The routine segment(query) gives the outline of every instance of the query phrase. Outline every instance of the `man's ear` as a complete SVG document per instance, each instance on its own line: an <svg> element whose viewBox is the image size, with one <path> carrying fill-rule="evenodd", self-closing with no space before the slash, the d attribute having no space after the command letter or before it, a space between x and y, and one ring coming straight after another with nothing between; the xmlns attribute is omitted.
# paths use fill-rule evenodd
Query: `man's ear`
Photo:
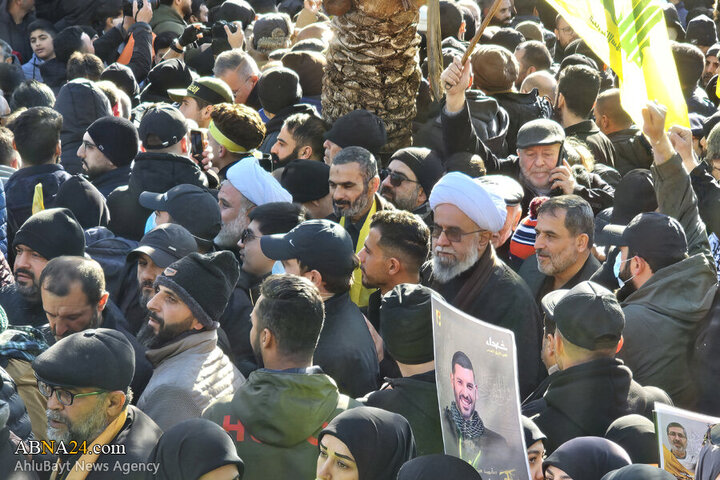
<svg viewBox="0 0 720 480"><path fill-rule="evenodd" d="M369 192L372 192L373 196L377 191L378 190L380 183L380 179L377 175L371 179L369 185Z"/></svg>
<svg viewBox="0 0 720 480"><path fill-rule="evenodd" d="M265 349L271 348L276 342L273 332L266 328L264 328L260 334L260 339L261 347Z"/></svg>
<svg viewBox="0 0 720 480"><path fill-rule="evenodd" d="M298 159L310 159L313 153L312 147L308 146L304 146L299 150L298 155Z"/></svg>
<svg viewBox="0 0 720 480"><path fill-rule="evenodd" d="M401 263L398 259L394 257L390 257L389 259L388 268L388 274L393 275L398 274L400 271L402 267Z"/></svg>
<svg viewBox="0 0 720 480"><path fill-rule="evenodd" d="M583 233L583 234L577 236L575 241L577 250L581 251L588 250L592 247L589 244L589 237L588 235Z"/></svg>
<svg viewBox="0 0 720 480"><path fill-rule="evenodd" d="M109 402L107 406L106 411L108 417L115 417L120 414L126 401L127 397L125 393L121 391L114 391L109 393L107 398Z"/></svg>
<svg viewBox="0 0 720 480"><path fill-rule="evenodd" d="M99 312L103 311L106 306L107 306L107 302L109 298L109 292L105 291L101 297L98 303L98 310Z"/></svg>
<svg viewBox="0 0 720 480"><path fill-rule="evenodd" d="M188 145L187 136L184 136L180 141L180 146L183 154L189 153L188 152Z"/></svg>
<svg viewBox="0 0 720 480"><path fill-rule="evenodd" d="M320 272L316 270L311 270L302 275L304 276L310 280L315 286L319 288L323 286L324 282L322 278L322 276Z"/></svg>
<svg viewBox="0 0 720 480"><path fill-rule="evenodd" d="M423 188L419 186L418 201L419 201L421 205L427 202L427 196Z"/></svg>

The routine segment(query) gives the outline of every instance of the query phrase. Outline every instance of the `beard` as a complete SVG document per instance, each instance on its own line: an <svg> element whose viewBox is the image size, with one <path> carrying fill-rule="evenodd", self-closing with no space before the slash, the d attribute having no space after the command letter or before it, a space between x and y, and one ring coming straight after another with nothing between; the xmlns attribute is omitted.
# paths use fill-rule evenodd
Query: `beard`
<svg viewBox="0 0 720 480"><path fill-rule="evenodd" d="M412 212L416 207L419 194L419 187L417 187L406 197L398 197L394 189L383 186L380 191L381 195L395 205L396 208L407 211Z"/></svg>
<svg viewBox="0 0 720 480"><path fill-rule="evenodd" d="M367 209L373 198L368 196L369 186L365 184L365 188L360 196L352 202L342 201L335 201L333 198L333 208L336 216L341 217L347 217L351 219L358 217L363 212Z"/></svg>
<svg viewBox="0 0 720 480"><path fill-rule="evenodd" d="M237 244L243 232L247 227L249 223L247 217L246 211L242 211L235 219L228 223L223 223L220 231L213 241L222 248L229 249L237 248Z"/></svg>
<svg viewBox="0 0 720 480"><path fill-rule="evenodd" d="M262 356L260 343L259 332L251 340L251 346L258 368L264 368L264 362Z"/></svg>
<svg viewBox="0 0 720 480"><path fill-rule="evenodd" d="M16 280L16 285L19 292L25 299L29 303L39 304L41 301L40 287L34 274L29 270L22 268L18 268L13 272ZM28 276L31 282L29 285L25 285L17 281L17 275L21 273Z"/></svg>
<svg viewBox="0 0 720 480"><path fill-rule="evenodd" d="M468 270L480 259L480 253L478 249L479 243L478 237L476 237L468 253L459 258L455 251L447 248L439 247L435 247L432 262L432 272L433 278L441 283L446 283ZM441 257L435 254L441 252L456 254L456 258Z"/></svg>
<svg viewBox="0 0 720 480"><path fill-rule="evenodd" d="M50 327L51 332L57 341L70 335L77 332L100 327L101 321L101 312L94 308L92 316L88 325L80 330L74 330L70 329L66 330L64 334L60 338L56 334L56 326L54 325Z"/></svg>
<svg viewBox="0 0 720 480"><path fill-rule="evenodd" d="M576 251L568 250L567 252L563 251L554 256L546 257L546 264L541 264L539 256L537 258L539 271L545 275L550 276L556 275L566 270L576 262L578 258L578 254ZM543 249L539 249L535 253L540 254L546 253Z"/></svg>
<svg viewBox="0 0 720 480"><path fill-rule="evenodd" d="M59 411L51 410L46 410L46 415L48 422L47 431L47 435L50 440L68 443L67 442L74 441L79 443L86 442L89 444L99 436L107 427L110 423L110 420L102 407L103 403L99 398L97 405L82 421L72 422ZM63 423L65 428L55 428L50 425L50 420Z"/></svg>
<svg viewBox="0 0 720 480"><path fill-rule="evenodd" d="M141 307L145 310L147 310L147 305L154 295L153 282L146 281L140 284L140 290L139 297L138 301Z"/></svg>
<svg viewBox="0 0 720 480"><path fill-rule="evenodd" d="M150 349L155 349L167 344L174 340L182 334L190 330L194 318L190 317L183 321L174 324L166 325L163 319L151 311L148 315L159 325L157 334L148 324L148 329L137 336L138 340Z"/></svg>
<svg viewBox="0 0 720 480"><path fill-rule="evenodd" d="M299 152L300 148L295 148L291 153L283 158L280 158L277 154L273 153L270 154L273 162L274 168L279 168L283 167L291 161L299 158Z"/></svg>

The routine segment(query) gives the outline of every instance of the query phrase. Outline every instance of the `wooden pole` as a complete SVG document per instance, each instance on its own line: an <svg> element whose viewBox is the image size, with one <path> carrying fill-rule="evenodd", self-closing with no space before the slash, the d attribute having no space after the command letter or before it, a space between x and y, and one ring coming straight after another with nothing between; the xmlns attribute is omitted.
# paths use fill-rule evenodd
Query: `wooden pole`
<svg viewBox="0 0 720 480"><path fill-rule="evenodd" d="M443 92L440 77L443 69L442 44L439 0L428 0L427 5L427 37L428 78L433 94L434 100L438 101L442 98Z"/></svg>
<svg viewBox="0 0 720 480"><path fill-rule="evenodd" d="M466 65L465 64L472 53L483 33L496 13L500 9L501 3L505 0L495 0L487 15L483 20L481 26L471 41L462 59L462 65Z"/></svg>

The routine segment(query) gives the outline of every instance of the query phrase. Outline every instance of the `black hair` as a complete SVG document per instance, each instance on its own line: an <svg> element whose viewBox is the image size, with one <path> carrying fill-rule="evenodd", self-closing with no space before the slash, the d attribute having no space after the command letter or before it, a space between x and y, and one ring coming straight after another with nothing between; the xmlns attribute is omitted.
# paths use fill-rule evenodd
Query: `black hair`
<svg viewBox="0 0 720 480"><path fill-rule="evenodd" d="M103 269L96 261L77 256L60 256L49 261L40 275L39 283L42 288L57 296L63 297L68 295L73 284L79 282L83 292L86 296L89 305L97 305L100 301L105 292L105 281Z"/></svg>
<svg viewBox="0 0 720 480"><path fill-rule="evenodd" d="M48 163L55 158L55 153L60 137L63 119L61 114L49 107L32 107L20 114L9 127L13 131L16 148L24 164L33 165Z"/></svg>
<svg viewBox="0 0 720 480"><path fill-rule="evenodd" d="M64 65L67 63L73 53L77 51L81 51L83 47L82 35L84 32L82 28L78 26L71 26L65 28L53 37L53 45L56 57L56 59Z"/></svg>
<svg viewBox="0 0 720 480"><path fill-rule="evenodd" d="M324 135L329 128L328 124L324 120L318 116L305 113L298 113L290 116L285 120L284 125L292 136L296 144L296 147L310 146L315 154L319 154L323 151Z"/></svg>
<svg viewBox="0 0 720 480"><path fill-rule="evenodd" d="M452 358L451 370L454 374L455 365L459 365L463 368L471 370L474 375L474 370L471 362L469 358L465 353L461 351L456 351Z"/></svg>
<svg viewBox="0 0 720 480"><path fill-rule="evenodd" d="M548 214L556 216L558 210L565 211L564 227L574 236L585 234L588 236L588 247L592 246L594 238L594 217L592 209L589 203L584 199L577 195L560 195L562 196L552 197L539 206L537 211L537 215Z"/></svg>
<svg viewBox="0 0 720 480"><path fill-rule="evenodd" d="M286 202L272 202L257 206L249 212L248 217L250 221L256 221L259 225L259 230L262 235L268 235L286 233L293 229L296 226L306 220L306 209L300 205Z"/></svg>
<svg viewBox="0 0 720 480"><path fill-rule="evenodd" d="M345 274L331 274L318 270L322 277L322 281L324 284L324 289L333 294L341 294L349 291L352 285L352 279L354 270L359 267L359 260L357 255L353 254L353 262L352 269ZM311 268L304 264L298 258L301 273L305 273L311 270Z"/></svg>
<svg viewBox="0 0 720 480"><path fill-rule="evenodd" d="M12 162L15 158L16 153L13 147L13 133L9 129L4 127L0 127L0 165L10 166Z"/></svg>
<svg viewBox="0 0 720 480"><path fill-rule="evenodd" d="M279 352L285 356L302 360L311 359L314 353L325 316L324 305L317 288L306 278L287 274L269 276L260 286L260 295L264 298L255 305L256 324L257 330L261 331L266 328L272 332L276 340Z"/></svg>
<svg viewBox="0 0 720 480"><path fill-rule="evenodd" d="M522 63L526 67L534 66L538 71L545 70L549 70L552 64L553 60L547 47L543 42L532 40L528 40L518 45L517 50L523 50L524 52Z"/></svg>
<svg viewBox="0 0 720 480"><path fill-rule="evenodd" d="M12 95L9 102L10 108L14 111L20 108L29 108L38 106L42 106L52 108L55 102L55 96L51 89L45 84L36 80L26 80L19 85L15 90Z"/></svg>
<svg viewBox="0 0 720 480"><path fill-rule="evenodd" d="M566 105L569 111L582 118L589 118L592 109L600 89L601 80L597 71L585 65L571 65L561 71L558 83L558 92L564 96Z"/></svg>
<svg viewBox="0 0 720 480"><path fill-rule="evenodd" d="M52 23L46 20L42 19L37 19L29 24L27 30L29 36L33 31L40 30L44 31L54 38L58 34L57 30Z"/></svg>
<svg viewBox="0 0 720 480"><path fill-rule="evenodd" d="M427 226L415 215L409 212L401 210L385 210L376 213L371 220L370 228L376 228L380 234L379 247L388 252L388 256L399 257L406 265L407 269L413 272L419 272L423 264L427 259L430 249L430 232Z"/></svg>
<svg viewBox="0 0 720 480"><path fill-rule="evenodd" d="M444 39L449 37L453 37L457 38L463 19L462 10L453 2L445 0L440 0L440 18L441 38Z"/></svg>
<svg viewBox="0 0 720 480"><path fill-rule="evenodd" d="M666 429L666 434L669 434L669 429L672 428L681 428L685 434L686 435L687 435L685 427L684 427L680 424L676 422L671 422L667 424Z"/></svg>

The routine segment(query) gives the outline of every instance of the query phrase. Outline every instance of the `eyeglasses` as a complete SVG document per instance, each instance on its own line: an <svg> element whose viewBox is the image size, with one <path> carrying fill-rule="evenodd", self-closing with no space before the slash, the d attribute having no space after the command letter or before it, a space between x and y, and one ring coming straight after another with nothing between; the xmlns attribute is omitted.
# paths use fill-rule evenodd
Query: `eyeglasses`
<svg viewBox="0 0 720 480"><path fill-rule="evenodd" d="M246 228L242 233L240 239L240 241L244 244L257 238L259 237L253 233L250 229Z"/></svg>
<svg viewBox="0 0 720 480"><path fill-rule="evenodd" d="M438 239L444 231L446 237L449 241L453 243L457 243L461 241L463 236L475 233L483 232L484 230L481 229L476 231L464 232L460 229L456 227L452 227L444 228L438 225L433 225L431 228L431 234L434 239Z"/></svg>
<svg viewBox="0 0 720 480"><path fill-rule="evenodd" d="M389 176L391 185L395 187L399 187L404 182L419 183L418 181L414 181L409 179L404 175L398 172L393 171L389 169L382 169L380 173L383 180Z"/></svg>
<svg viewBox="0 0 720 480"><path fill-rule="evenodd" d="M76 398L84 397L106 393L104 390L92 392L75 394L64 389L57 388L38 380L38 388L40 392L45 398L50 398L54 391L57 401L64 406L71 406Z"/></svg>
<svg viewBox="0 0 720 480"><path fill-rule="evenodd" d="M97 145L87 141L83 140L82 142L82 146L87 150L88 149L92 149L97 148Z"/></svg>

